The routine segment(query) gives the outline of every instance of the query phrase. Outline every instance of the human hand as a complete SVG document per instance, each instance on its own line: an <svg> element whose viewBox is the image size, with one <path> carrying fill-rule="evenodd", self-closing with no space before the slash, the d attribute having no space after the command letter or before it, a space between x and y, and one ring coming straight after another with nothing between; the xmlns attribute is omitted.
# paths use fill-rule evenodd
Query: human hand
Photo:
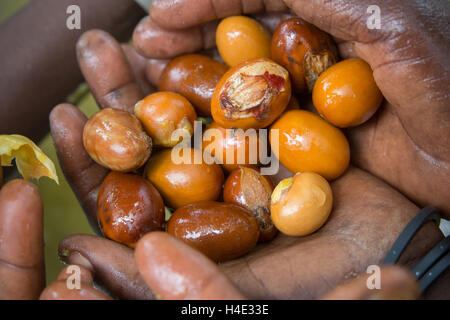
<svg viewBox="0 0 450 320"><path fill-rule="evenodd" d="M381 10L381 30L370 30L367 26L367 10L372 1L272 0L233 1L225 2L204 0L156 1L152 3L150 11L151 16L143 19L136 29L133 41L138 51L149 58L166 58L192 50L207 49L214 46L216 19L232 15L257 13L261 11L287 11L289 7L295 14L335 37L342 58L358 57L368 62L374 71L374 78L387 101L377 114L364 125L348 130L348 134L352 147L352 163L384 180L421 206L432 205L441 210L446 217L450 218L450 205L448 201L450 189L450 151L448 147L450 136L450 124L448 87L450 86L448 53L449 49L447 22L445 18L450 11L450 4L446 1L425 2L418 0L405 2L398 0L384 1L378 4ZM170 45L160 40L170 34L173 39L189 32L189 45L182 41L177 41ZM155 44L165 44L165 51L155 49ZM273 23L267 27L273 30Z"/></svg>
<svg viewBox="0 0 450 320"><path fill-rule="evenodd" d="M244 293L250 297L295 298L317 298L339 283L356 274L364 271L368 264L379 264L389 248L402 229L417 211L417 207L384 183L356 168L351 168L345 175L332 184L335 197L335 208L329 222L317 233L305 238L292 238L280 235L268 245L261 245L250 254L243 258L223 264L221 268ZM104 35L92 32L83 37L86 45L81 40L79 46L80 62L84 74L100 105L131 110L134 105L142 96L129 65L113 40ZM89 158L82 145L82 130L86 119L75 107L67 105L56 107L51 116L52 132L62 166L68 179L79 197L87 213L96 227L96 192L107 171L97 165ZM417 235L417 242L411 244L409 252L405 252L403 263L413 263L438 240L439 234L436 228L429 226ZM127 268L113 274L119 274L125 287L135 279L137 268L131 264L132 269L129 273ZM341 56L348 57L357 53L357 45L347 41L340 41ZM73 246L89 246L90 238L84 241L76 237L72 242L84 242ZM376 150L370 149L364 153L360 147L355 153L369 154L374 157ZM101 270L108 257L104 256L96 262ZM93 246L90 254L101 256ZM364 137L364 134L350 133L352 137ZM408 163L397 161L390 160L397 165ZM83 57L98 57L91 60ZM383 177L389 183L396 184ZM357 132L360 128L351 130Z"/></svg>
<svg viewBox="0 0 450 320"><path fill-rule="evenodd" d="M164 233L156 232L149 234L140 241L136 251L136 265L132 250L106 239L90 236L72 236L61 242L60 253L63 259L72 265L77 265L80 272L80 289L74 289L67 285L69 278L73 273L69 266L63 269L58 279L49 286L41 293L45 282L43 240L43 207L36 187L31 183L21 180L15 180L5 185L0 192L0 269L0 299L69 299L98 300L111 299L107 295L93 286L94 275L102 280L103 284L119 298L154 298L151 288L160 298L173 299L240 299L245 298L220 270L216 265L197 251ZM378 297L400 298L404 297L413 298L417 296L417 285L409 273L401 270L394 271L395 277L382 275L384 291L378 292ZM326 296L329 298L364 298L365 287L362 280L347 285L342 289L337 288ZM166 272L162 278L158 272L162 267ZM387 288L390 296L382 295ZM392 286L398 289L392 293Z"/></svg>
<svg viewBox="0 0 450 320"><path fill-rule="evenodd" d="M199 252L167 234L162 232L152 232L143 237L138 243L135 253L135 258L140 276L133 279L134 291L116 291L124 284L121 277L113 277L116 273L105 269L106 264L97 265L100 276L107 278L106 285L114 292L119 293L122 298L136 298L136 290L141 286L141 298L152 290L159 299L173 299L204 300L208 299L223 300L245 299L246 298L230 281L221 271L218 266ZM92 286L95 267L90 262L96 264L100 261L106 260L113 263L119 259L129 263L131 250L109 240L98 237L78 235L67 238L61 243L60 252L65 252L64 257L65 261L72 264L63 270L57 280L45 289L40 298L46 300L76 299L103 300L111 298ZM380 289L374 290L368 289L367 284L368 275L362 275L358 278L340 285L323 296L322 299L397 299L415 299L419 297L418 283L409 271L399 266L390 266L380 269ZM74 273L69 269L75 263L80 269L80 277L81 281L79 289L70 289L67 283L69 276ZM76 245L83 242L88 246ZM82 254L86 254L90 259L85 258ZM143 278L148 287L144 287Z"/></svg>

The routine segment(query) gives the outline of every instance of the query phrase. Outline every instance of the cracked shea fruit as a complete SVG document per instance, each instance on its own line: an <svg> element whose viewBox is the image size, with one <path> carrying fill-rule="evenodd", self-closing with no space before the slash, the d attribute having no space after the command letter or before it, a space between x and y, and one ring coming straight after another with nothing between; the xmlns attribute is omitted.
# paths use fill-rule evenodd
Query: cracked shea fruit
<svg viewBox="0 0 450 320"><path fill-rule="evenodd" d="M195 202L206 200L216 200L221 195L224 178L223 172L221 166L215 163L207 164L202 157L204 153L200 150L189 148L182 148L178 149L169 149L160 151L151 157L146 167L145 176L160 192L168 206L174 209Z"/></svg>
<svg viewBox="0 0 450 320"><path fill-rule="evenodd" d="M220 80L214 92L211 103L211 111L214 121L219 125L225 128L238 128L247 129L252 128L256 129L263 128L271 124L286 108L291 97L291 86L288 71L281 66L269 59L264 58L245 62L230 69Z"/></svg>
<svg viewBox="0 0 450 320"><path fill-rule="evenodd" d="M270 217L270 200L273 189L273 185L270 179L266 176L261 175L258 171L252 168L242 167L230 173L224 185L223 199L225 202L237 204L249 210L255 217L258 222L260 229L260 236L259 241L264 242L272 240L276 236L277 231Z"/></svg>
<svg viewBox="0 0 450 320"><path fill-rule="evenodd" d="M283 165L293 173L304 172L314 172L319 174L329 180L335 179L344 173L349 164L350 158L350 148L347 139L340 129L333 126L314 113L303 110L291 110L283 114L270 128L275 131L270 134L269 138L272 150ZM277 134L279 139L273 139L272 134Z"/></svg>
<svg viewBox="0 0 450 320"><path fill-rule="evenodd" d="M320 74L335 63L337 59L337 50L330 36L321 30L299 18L291 18L281 23L275 31L272 38L271 49L272 59L286 68L292 76L292 86L294 91L299 93L313 90L314 84Z"/></svg>
<svg viewBox="0 0 450 320"><path fill-rule="evenodd" d="M114 171L123 172L128 172L133 171L143 166L150 156L152 148L152 140L145 132L139 120L129 112L108 108L98 112L89 119L85 125L83 132L83 141L85 149L94 161L101 165Z"/></svg>
<svg viewBox="0 0 450 320"><path fill-rule="evenodd" d="M305 172L283 180L278 184L271 196L271 215L273 222L279 231L287 235L294 236L306 236L318 230L327 220L331 212L333 199L331 188L327 180L318 174Z"/></svg>
<svg viewBox="0 0 450 320"><path fill-rule="evenodd" d="M316 83L313 90L313 102L316 109L320 115L333 124L342 128L360 125L370 119L379 107L383 99L382 94L374 80L372 68L364 61L360 59L348 59L340 62L334 65L321 74Z"/></svg>
<svg viewBox="0 0 450 320"><path fill-rule="evenodd" d="M134 112L137 117L142 123L146 131L150 135L155 146L172 147L179 143L181 139L180 135L183 131L183 136L192 136L194 129L194 122L197 118L196 112L190 102L185 98L177 93L167 92L158 92L148 96L144 99L140 101L135 105ZM172 134L176 130L181 130L176 139Z"/></svg>
<svg viewBox="0 0 450 320"><path fill-rule="evenodd" d="M218 50L223 60L230 66L235 66L245 61L260 58L270 58L271 38L270 34L260 23L255 20L245 16L234 16L222 20L218 26L216 33L216 42Z"/></svg>
<svg viewBox="0 0 450 320"><path fill-rule="evenodd" d="M104 180L99 190L97 205L97 214L98 220L104 235L110 239L134 248L138 240L147 233L152 231L161 230L165 217L163 200L159 193L149 181L139 175L121 173L112 171Z"/></svg>
<svg viewBox="0 0 450 320"><path fill-rule="evenodd" d="M218 82L228 69L226 65L215 60L207 56L198 54L189 54L172 59L162 72L158 85L158 91L169 91L179 93L191 102L199 115L207 116L211 116L211 99L215 88Z"/></svg>
<svg viewBox="0 0 450 320"><path fill-rule="evenodd" d="M259 236L259 227L257 221L248 210L237 205L228 203L223 203L212 201L203 201L183 206L175 211L168 222L166 229L168 233L200 251L215 262L222 262L234 259L244 255L256 246Z"/></svg>

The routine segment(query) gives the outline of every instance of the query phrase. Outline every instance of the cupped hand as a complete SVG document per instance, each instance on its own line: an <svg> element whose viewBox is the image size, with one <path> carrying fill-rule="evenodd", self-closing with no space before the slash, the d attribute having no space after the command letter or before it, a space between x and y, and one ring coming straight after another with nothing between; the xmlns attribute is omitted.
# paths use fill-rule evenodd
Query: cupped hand
<svg viewBox="0 0 450 320"><path fill-rule="evenodd" d="M364 1L277 1L264 1L268 10L285 10L287 5L298 15L336 37L342 57L359 56L371 64L378 85L389 102L367 123L348 132L352 145L353 163L371 174L352 166L346 174L332 184L335 200L335 208L327 224L315 234L300 239L280 235L269 244L260 245L246 257L220 265L221 269L245 296L253 298L318 298L340 283L362 273L371 264L380 264L395 239L419 208L387 184L390 184L419 205L426 204L436 205L448 214L449 204L444 201L449 191L450 156L448 152L449 114L446 110L446 56L440 50L447 43L434 40L446 29L435 30L426 19L435 8L431 5L426 7L413 3L407 8L400 7L400 1L386 1L380 6L385 26L380 30L368 30L365 25L367 5ZM134 39L136 49L151 60L134 63L110 36L100 31L90 31L79 40L78 49L80 66L100 106L117 108L131 111L133 106L146 93L141 81L144 65L149 79L156 85L161 66L168 60L159 60L183 53L212 47L211 34L216 18L234 14L258 12L262 9L262 1L246 1L244 6L233 7L236 2L214 7L215 1L185 0L171 3L171 7L162 1L153 1L152 16L138 26ZM86 117L73 105L60 105L50 114L52 133L62 167L68 180L79 198L94 228L98 231L96 220L96 197L98 188L107 172L89 158L82 145L82 132ZM120 297L147 298L151 295L132 258L132 251L106 239L84 236L74 236L65 240L61 245L82 253L90 262L101 282L113 287L113 294ZM402 257L402 264L412 265L440 239L441 235L435 226L427 225L416 237ZM151 37L186 35L185 28L194 28L188 33L198 41L194 48L174 40L175 46L163 46L169 51L152 54L150 43L156 40ZM427 292L430 296L442 296L449 274ZM109 246L128 252L128 259L119 259L120 255L112 257ZM411 10L412 15L399 15L400 10ZM192 7L203 9L193 13ZM154 291L156 285L149 283ZM147 37L139 34L147 32Z"/></svg>
<svg viewBox="0 0 450 320"><path fill-rule="evenodd" d="M45 285L44 250L43 227L43 206L37 189L32 183L21 180L13 180L4 185L0 191L0 300L37 299Z"/></svg>

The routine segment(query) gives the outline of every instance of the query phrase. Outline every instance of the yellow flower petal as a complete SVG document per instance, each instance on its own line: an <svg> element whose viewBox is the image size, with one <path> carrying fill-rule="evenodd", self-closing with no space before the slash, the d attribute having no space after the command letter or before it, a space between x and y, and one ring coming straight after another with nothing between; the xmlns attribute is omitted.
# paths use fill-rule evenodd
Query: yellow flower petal
<svg viewBox="0 0 450 320"><path fill-rule="evenodd" d="M14 158L16 159L16 163L18 170L26 180L33 178L38 179L43 176L49 177L59 184L59 181L54 164L32 140L20 135L0 135L0 166L11 166Z"/></svg>

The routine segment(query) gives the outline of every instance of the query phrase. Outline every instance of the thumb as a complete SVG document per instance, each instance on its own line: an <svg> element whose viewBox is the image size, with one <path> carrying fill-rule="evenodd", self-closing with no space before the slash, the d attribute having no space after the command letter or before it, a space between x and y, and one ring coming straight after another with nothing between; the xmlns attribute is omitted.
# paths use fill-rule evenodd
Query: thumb
<svg viewBox="0 0 450 320"><path fill-rule="evenodd" d="M235 287L225 275L218 269L217 265L196 250L192 248L163 232L151 232L142 238L138 243L135 252L135 259L141 275L159 299L214 300L225 300L244 299L244 297Z"/></svg>

